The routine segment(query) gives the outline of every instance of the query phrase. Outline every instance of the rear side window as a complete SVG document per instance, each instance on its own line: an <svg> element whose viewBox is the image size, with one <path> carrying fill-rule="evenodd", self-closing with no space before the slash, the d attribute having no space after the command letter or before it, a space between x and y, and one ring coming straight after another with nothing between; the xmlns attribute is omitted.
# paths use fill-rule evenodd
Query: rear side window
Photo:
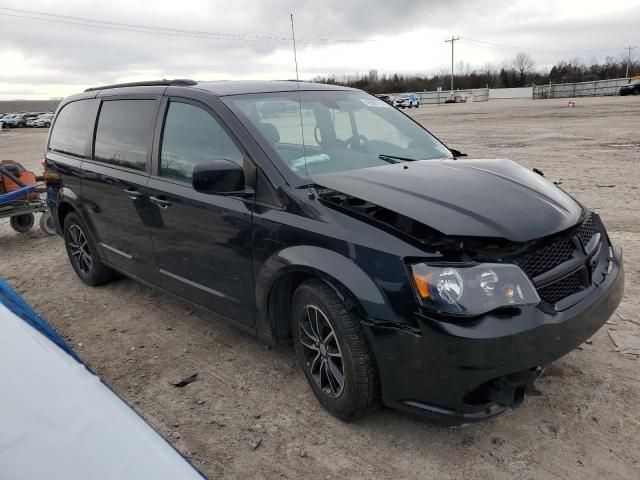
<svg viewBox="0 0 640 480"><path fill-rule="evenodd" d="M49 149L58 152L84 157L88 126L93 110L92 100L80 100L65 105L59 113L53 126L50 138Z"/></svg>
<svg viewBox="0 0 640 480"><path fill-rule="evenodd" d="M238 148L220 124L206 111L196 106L187 103L171 102L167 113L163 132L160 163L160 175L162 176L190 182L194 167L199 164L209 162L215 159L225 159L230 160L242 166L243 162L243 154Z"/></svg>
<svg viewBox="0 0 640 480"><path fill-rule="evenodd" d="M94 153L95 160L132 169L144 171L148 153L151 143L156 116L156 100L111 100L104 101L101 108L96 131Z"/></svg>

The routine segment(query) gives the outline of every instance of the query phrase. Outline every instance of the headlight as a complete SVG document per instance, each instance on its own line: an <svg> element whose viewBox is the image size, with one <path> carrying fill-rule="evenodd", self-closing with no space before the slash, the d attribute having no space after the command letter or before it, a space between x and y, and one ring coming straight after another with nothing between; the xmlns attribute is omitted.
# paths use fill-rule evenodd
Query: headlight
<svg viewBox="0 0 640 480"><path fill-rule="evenodd" d="M515 265L507 264L447 265L430 265L421 263L410 266L414 284L424 307L440 313L469 316L479 315L501 307L535 305L541 301L531 282L521 269Z"/></svg>

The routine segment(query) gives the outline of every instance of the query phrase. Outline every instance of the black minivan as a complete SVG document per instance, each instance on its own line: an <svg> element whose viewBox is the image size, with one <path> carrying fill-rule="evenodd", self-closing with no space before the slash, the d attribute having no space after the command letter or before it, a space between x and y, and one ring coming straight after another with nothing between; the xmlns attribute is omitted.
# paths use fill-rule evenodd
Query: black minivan
<svg viewBox="0 0 640 480"><path fill-rule="evenodd" d="M542 176L507 160L463 159L409 117L377 98L355 89L320 84L288 82L194 82L187 79L96 87L62 101L47 142L45 162L49 204L76 274L87 284L99 286L121 273L202 308L272 344L292 342L314 394L328 411L345 421L363 416L379 403L453 424L489 419L518 405L544 367L580 345L602 326L620 303L624 286L621 249L612 244L599 217Z"/></svg>

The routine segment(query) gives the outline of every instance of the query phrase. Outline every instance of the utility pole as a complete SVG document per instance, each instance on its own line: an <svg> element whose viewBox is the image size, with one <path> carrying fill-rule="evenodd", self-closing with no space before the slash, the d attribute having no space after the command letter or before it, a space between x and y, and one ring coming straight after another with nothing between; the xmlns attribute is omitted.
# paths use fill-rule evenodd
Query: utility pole
<svg viewBox="0 0 640 480"><path fill-rule="evenodd" d="M626 70L625 78L628 78L629 76L629 70L631 62L631 51L637 47L629 46L624 48L627 50L628 50L628 58Z"/></svg>
<svg viewBox="0 0 640 480"><path fill-rule="evenodd" d="M445 43L451 43L451 89L453 95L454 85L454 43L459 40L459 37L453 37L452 35L451 39L445 40Z"/></svg>

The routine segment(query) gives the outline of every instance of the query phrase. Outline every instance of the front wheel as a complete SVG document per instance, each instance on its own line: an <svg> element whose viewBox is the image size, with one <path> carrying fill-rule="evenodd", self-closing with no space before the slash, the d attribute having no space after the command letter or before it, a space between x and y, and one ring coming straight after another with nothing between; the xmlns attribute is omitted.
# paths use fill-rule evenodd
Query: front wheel
<svg viewBox="0 0 640 480"><path fill-rule="evenodd" d="M306 377L315 395L326 410L343 421L351 421L362 417L371 411L379 403L379 381L375 360L367 342L358 317L349 311L333 289L320 280L310 280L299 286L294 295L292 303L292 331L297 356Z"/></svg>

